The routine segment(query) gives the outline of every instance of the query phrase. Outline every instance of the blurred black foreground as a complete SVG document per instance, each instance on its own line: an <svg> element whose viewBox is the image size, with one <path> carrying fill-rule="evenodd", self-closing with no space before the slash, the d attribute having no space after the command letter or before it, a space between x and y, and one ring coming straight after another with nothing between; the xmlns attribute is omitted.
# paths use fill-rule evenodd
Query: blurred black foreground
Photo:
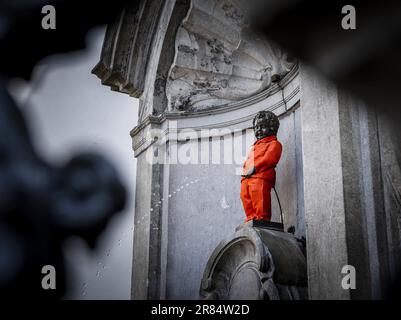
<svg viewBox="0 0 401 320"><path fill-rule="evenodd" d="M60 167L52 167L37 155L33 147L22 115L6 90L7 81L14 77L29 79L36 63L46 56L57 53L83 49L87 32L91 27L112 22L126 4L136 1L89 2L75 1L16 0L12 1L0 1L0 228L0 297L60 298L65 293L63 261L61 243L68 235L77 235L85 239L90 246L95 246L97 237L113 214L121 210L125 202L125 191L113 167L100 155L78 155ZM253 6L254 16L252 23L271 39L283 47L295 57L315 67L317 71L364 101L378 112L387 114L393 121L393 130L400 144L401 133L398 127L401 120L401 94L399 77L401 69L401 2L393 0L377 2L369 0L344 2L338 1L275 0L257 1L248 2ZM45 5L54 5L57 9L57 31L47 33L38 22L42 19L41 9ZM345 32L341 27L341 7L351 4L357 9L357 29ZM43 290L40 284L43 276L41 272L43 265L53 265L57 271L57 290ZM398 283L389 298L399 298ZM401 160L401 148L398 144L397 161Z"/></svg>
<svg viewBox="0 0 401 320"><path fill-rule="evenodd" d="M97 237L103 230L112 216L124 208L126 199L126 193L117 172L109 162L100 155L90 154L77 155L59 167L50 166L34 150L22 115L6 88L8 79L15 77L29 78L36 63L41 59L51 54L71 51L84 48L86 32L94 26L109 23L121 10L125 1L114 1L112 6L99 3L95 5L76 1L20 1L0 3L0 50L1 54L0 71L0 298L61 298L66 292L64 262L62 252L62 243L66 237L73 235L81 237L91 248L95 247ZM42 18L41 9L46 4L53 4L57 9L57 32L45 32L40 23ZM57 277L56 290L43 290L42 279L45 286L51 285L51 279L45 279L52 271L45 266L54 267Z"/></svg>

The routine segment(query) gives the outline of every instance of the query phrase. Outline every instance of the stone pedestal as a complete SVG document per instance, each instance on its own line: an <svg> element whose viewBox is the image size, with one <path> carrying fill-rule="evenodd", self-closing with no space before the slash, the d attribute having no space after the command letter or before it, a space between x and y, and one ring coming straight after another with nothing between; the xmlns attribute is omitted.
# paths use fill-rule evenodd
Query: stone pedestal
<svg viewBox="0 0 401 320"><path fill-rule="evenodd" d="M277 230L277 226L267 225L255 227L253 223L247 223L238 227L235 233L221 242L212 253L207 263L201 283L200 294L201 299L231 299L236 300L240 299L261 300L298 300L307 298L307 276L306 259L303 253L302 245L293 235Z"/></svg>

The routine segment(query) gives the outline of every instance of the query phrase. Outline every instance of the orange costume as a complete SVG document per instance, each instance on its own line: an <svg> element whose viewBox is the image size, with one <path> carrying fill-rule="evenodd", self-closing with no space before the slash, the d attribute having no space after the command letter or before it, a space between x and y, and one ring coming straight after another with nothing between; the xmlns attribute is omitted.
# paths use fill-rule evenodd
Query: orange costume
<svg viewBox="0 0 401 320"><path fill-rule="evenodd" d="M243 177L241 181L241 190L240 195L247 218L246 218L245 222L252 220L261 220L270 221L271 217L271 189L275 186L276 175L275 168L280 159L282 151L282 145L277 139L275 135L271 135L256 141L252 147L244 164L243 169L244 176L248 170L254 167L256 171L249 178Z"/></svg>

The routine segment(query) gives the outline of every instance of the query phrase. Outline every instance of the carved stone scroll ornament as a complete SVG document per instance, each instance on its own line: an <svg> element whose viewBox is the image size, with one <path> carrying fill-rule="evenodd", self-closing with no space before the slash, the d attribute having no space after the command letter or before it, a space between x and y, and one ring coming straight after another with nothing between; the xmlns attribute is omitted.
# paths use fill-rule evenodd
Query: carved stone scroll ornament
<svg viewBox="0 0 401 320"><path fill-rule="evenodd" d="M239 228L233 236L221 242L210 257L205 269L201 284L200 295L201 299L227 299L231 300L242 299L263 300L296 299L307 299L306 259L297 240L290 234L279 231L252 227L251 222Z"/></svg>
<svg viewBox="0 0 401 320"><path fill-rule="evenodd" d="M170 110L201 110L244 99L267 89L274 80L282 78L291 68L295 63L288 61L287 54L270 43L262 36L250 29L246 21L246 9L243 2L231 0L218 0L212 1L192 0L188 13L177 32L175 47L175 58L170 70L167 81L166 92Z"/></svg>

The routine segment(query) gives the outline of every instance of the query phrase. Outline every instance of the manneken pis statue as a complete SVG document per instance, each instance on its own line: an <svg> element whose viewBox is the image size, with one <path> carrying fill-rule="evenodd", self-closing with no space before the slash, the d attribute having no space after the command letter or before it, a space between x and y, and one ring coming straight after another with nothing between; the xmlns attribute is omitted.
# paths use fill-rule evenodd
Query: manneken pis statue
<svg viewBox="0 0 401 320"><path fill-rule="evenodd" d="M246 216L245 222L252 220L270 221L271 217L271 189L275 186L276 176L275 168L280 159L282 151L282 145L277 139L276 135L280 124L277 116L272 111L262 111L257 114L253 120L253 126L256 140L251 149L243 166L243 172L241 182L241 189L240 196L242 201Z"/></svg>

